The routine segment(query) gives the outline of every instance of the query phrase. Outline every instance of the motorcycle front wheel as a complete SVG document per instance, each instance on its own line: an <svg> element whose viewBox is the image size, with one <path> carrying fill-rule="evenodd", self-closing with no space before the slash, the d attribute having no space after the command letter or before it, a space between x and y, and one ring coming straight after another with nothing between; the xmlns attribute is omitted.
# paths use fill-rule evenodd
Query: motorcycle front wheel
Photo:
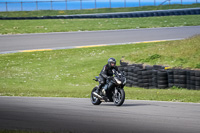
<svg viewBox="0 0 200 133"><path fill-rule="evenodd" d="M120 106L124 103L125 97L125 93L123 89L115 89L118 91L115 91L113 98L114 103L116 106Z"/></svg>
<svg viewBox="0 0 200 133"><path fill-rule="evenodd" d="M93 95L93 91L94 92L98 93L98 88L97 87L93 88L93 89L91 93L91 101L93 105L100 105L101 103L101 102L98 98Z"/></svg>

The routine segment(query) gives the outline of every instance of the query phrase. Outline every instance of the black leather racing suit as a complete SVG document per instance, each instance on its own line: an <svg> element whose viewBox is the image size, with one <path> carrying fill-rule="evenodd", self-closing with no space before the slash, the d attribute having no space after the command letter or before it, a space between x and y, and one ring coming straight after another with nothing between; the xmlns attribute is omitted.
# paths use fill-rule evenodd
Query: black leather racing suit
<svg viewBox="0 0 200 133"><path fill-rule="evenodd" d="M112 67L111 68L108 64L104 66L99 75L99 81L100 85L99 83L99 89L101 89L104 84L105 86L106 80L109 76L113 76L113 72L112 69L116 69L114 70L118 71L118 67L116 66Z"/></svg>

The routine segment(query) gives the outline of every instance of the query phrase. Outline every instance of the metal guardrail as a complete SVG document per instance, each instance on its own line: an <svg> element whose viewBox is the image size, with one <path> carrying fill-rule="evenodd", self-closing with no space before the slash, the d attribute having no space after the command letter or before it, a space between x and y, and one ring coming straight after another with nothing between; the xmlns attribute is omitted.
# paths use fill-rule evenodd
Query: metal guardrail
<svg viewBox="0 0 200 133"><path fill-rule="evenodd" d="M166 0L164 1L159 5L162 5L167 2L169 2L170 5L170 0Z"/></svg>
<svg viewBox="0 0 200 133"><path fill-rule="evenodd" d="M43 1L33 1L29 0L31 1L12 2L0 2L0 11L30 11L31 9L29 10L25 8L27 8L27 4L33 4L32 6L32 10L72 10L72 8L71 8L73 4L76 5L76 10L89 9L107 8L124 7L122 8L131 7L139 7L149 5L143 0L139 0L136 2L132 0L117 0L117 2L120 2L120 6L113 5L117 3L116 2L115 0L108 0L104 2L106 6L99 6L100 2L99 0L59 0L53 1L55 0ZM166 4L171 5L169 4L173 4L174 1L172 0L163 0L163 2L157 1L158 0L153 0L148 4L154 6L158 6ZM175 4L185 4L183 3L189 0L181 0L177 1L177 0L174 2L176 2ZM59 4L63 6L65 8L60 9L56 9L53 7L57 5L55 4ZM85 8L84 5L86 5L89 1L91 5L90 8ZM200 0L196 0L192 2L190 3L199 3ZM45 7L47 8L41 8L41 4L46 4ZM134 4L136 5L130 5L130 3ZM14 10L13 8L14 6Z"/></svg>
<svg viewBox="0 0 200 133"><path fill-rule="evenodd" d="M178 9L164 10L146 11L129 12L113 13L106 13L94 14L90 14L72 15L65 15L51 16L33 17L0 17L0 20L19 20L36 19L85 19L94 18L92 19L99 18L125 18L142 17L146 17L163 16L180 15L195 15L200 14L200 8L189 8L187 9Z"/></svg>

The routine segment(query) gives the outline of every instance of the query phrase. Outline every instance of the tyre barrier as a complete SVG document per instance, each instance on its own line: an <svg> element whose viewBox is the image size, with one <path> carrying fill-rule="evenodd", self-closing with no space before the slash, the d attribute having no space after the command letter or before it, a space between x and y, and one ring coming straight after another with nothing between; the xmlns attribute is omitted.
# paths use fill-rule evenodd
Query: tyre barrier
<svg viewBox="0 0 200 133"><path fill-rule="evenodd" d="M200 70L179 69L166 69L169 68L165 66L155 65L154 66L139 64L130 64L123 62L120 61L120 63L119 70L124 72L127 80L127 82L126 86L129 87L140 87L148 89L150 88L154 88L163 89L170 88L174 86L180 88L185 88L193 90L200 90Z"/></svg>
<svg viewBox="0 0 200 133"><path fill-rule="evenodd" d="M126 18L143 17L148 17L163 16L180 15L195 15L200 14L200 8L186 8L184 9L175 9L163 10L145 11L130 12L112 13L106 13L94 14L90 14L72 15L65 15L51 16L33 17L0 17L0 20L18 20L35 19L86 19L103 18Z"/></svg>

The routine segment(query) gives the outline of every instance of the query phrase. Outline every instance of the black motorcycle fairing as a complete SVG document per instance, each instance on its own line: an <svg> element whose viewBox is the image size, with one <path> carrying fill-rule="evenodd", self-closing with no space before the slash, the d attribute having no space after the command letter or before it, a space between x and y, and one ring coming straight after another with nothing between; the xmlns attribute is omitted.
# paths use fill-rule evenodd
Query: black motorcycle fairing
<svg viewBox="0 0 200 133"><path fill-rule="evenodd" d="M123 89L126 83L126 79L124 74L117 71L113 70L113 76L111 77L107 77L106 84L102 87L103 89L96 91L96 88L94 88L91 94L91 98L92 102L94 105L98 105L100 104L98 100L96 99L97 97L100 101L107 102L115 102L113 103L117 106L121 106L123 103L125 99L125 94L124 89ZM97 81L98 81L99 78L96 76L94 80ZM105 95L104 90L105 88L106 93L106 97Z"/></svg>

